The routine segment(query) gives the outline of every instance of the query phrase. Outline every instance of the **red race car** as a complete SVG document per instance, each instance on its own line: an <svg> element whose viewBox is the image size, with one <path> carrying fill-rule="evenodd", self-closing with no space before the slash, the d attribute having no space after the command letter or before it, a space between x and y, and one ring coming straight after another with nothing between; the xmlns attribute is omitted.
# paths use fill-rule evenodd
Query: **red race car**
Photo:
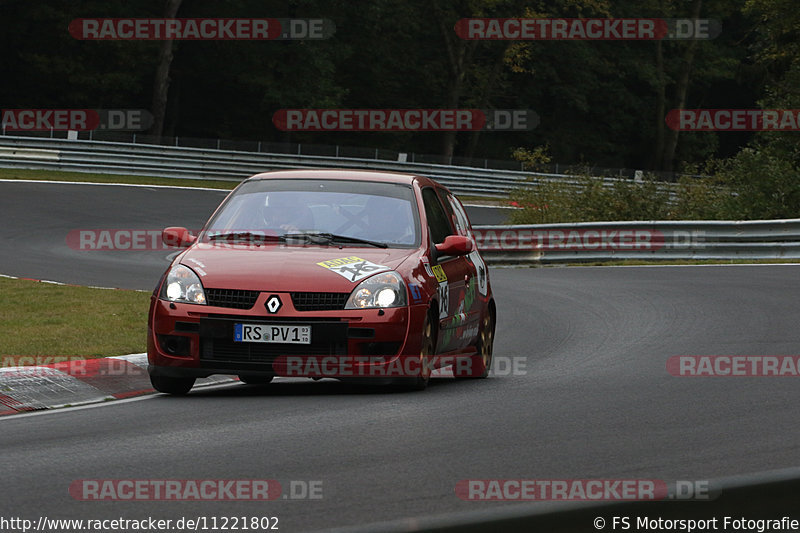
<svg viewBox="0 0 800 533"><path fill-rule="evenodd" d="M196 237L184 228L166 228L162 236L166 244L188 248L176 257L153 292L148 321L148 369L153 387L162 393L187 394L197 378L218 374L236 374L244 383L265 384L277 376L371 380L423 390L436 368L451 368L455 378L487 377L491 363L496 311L486 266L479 252L463 205L444 187L430 179L413 175L351 170L300 170L262 173L245 180L230 193Z"/></svg>

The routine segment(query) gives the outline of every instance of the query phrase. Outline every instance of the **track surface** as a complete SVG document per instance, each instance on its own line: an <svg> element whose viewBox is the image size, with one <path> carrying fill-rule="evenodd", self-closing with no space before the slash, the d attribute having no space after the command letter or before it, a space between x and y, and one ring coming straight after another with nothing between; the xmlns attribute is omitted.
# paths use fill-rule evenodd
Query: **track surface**
<svg viewBox="0 0 800 533"><path fill-rule="evenodd" d="M463 502L453 494L458 480L480 478L633 478L698 480L799 465L800 455L796 381L789 378L679 378L668 376L664 365L670 355L769 355L798 354L800 312L796 296L800 278L800 266L739 266L735 267L493 269L491 275L499 310L495 355L524 357L527 373L460 383L440 378L421 394L357 390L333 381L289 381L258 388L239 384L216 390L199 390L182 399L158 395L134 402L117 402L96 408L0 418L0 468L6 489L0 499L0 515L26 517L117 518L220 516L278 516L283 532L305 531L420 515L490 508L504 504ZM75 479L231 479L322 480L323 500L259 503L115 502L77 502L66 491ZM191 226L192 192L177 192L173 220ZM137 203L120 204L112 228L136 221ZM91 193L78 198L63 198L65 212L78 200L92 206ZM22 245L16 259L37 264ZM152 279L142 280L135 288L150 288ZM3 256L12 244L2 236ZM42 228L41 222L28 238L35 239ZM52 232L64 231L54 220Z"/></svg>
<svg viewBox="0 0 800 533"><path fill-rule="evenodd" d="M118 229L131 230L160 230L168 226L182 226L192 229L200 229L228 191L97 185L8 182L0 182L0 274L58 281L86 285L144 289L151 289L168 265L167 257L175 251L90 251L74 249L66 244L69 231ZM509 213L507 209L468 207L468 213L473 224L501 224Z"/></svg>

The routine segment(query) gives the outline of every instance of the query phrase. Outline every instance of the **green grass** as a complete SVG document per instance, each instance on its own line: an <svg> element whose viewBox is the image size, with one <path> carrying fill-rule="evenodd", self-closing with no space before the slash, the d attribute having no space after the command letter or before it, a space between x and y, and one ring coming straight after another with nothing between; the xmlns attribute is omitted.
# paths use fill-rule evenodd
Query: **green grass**
<svg viewBox="0 0 800 533"><path fill-rule="evenodd" d="M14 169L0 168L0 179L12 179L45 180L104 183L116 183L178 186L204 188L232 189L240 182L234 181L189 179L175 178L166 178L146 176L122 175L101 174L47 170Z"/></svg>
<svg viewBox="0 0 800 533"><path fill-rule="evenodd" d="M0 356L18 355L57 356L76 356L90 358L140 353L146 351L146 328L150 294L146 292L123 290L110 290L52 284L27 280L0 278Z"/></svg>

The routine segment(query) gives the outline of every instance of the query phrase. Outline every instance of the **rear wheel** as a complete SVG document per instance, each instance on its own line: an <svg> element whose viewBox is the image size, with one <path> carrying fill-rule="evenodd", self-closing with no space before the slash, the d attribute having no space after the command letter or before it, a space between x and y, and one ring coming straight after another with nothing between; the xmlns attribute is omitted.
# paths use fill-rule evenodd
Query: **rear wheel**
<svg viewBox="0 0 800 533"><path fill-rule="evenodd" d="M273 380L274 376L268 375L264 376L250 375L239 375L239 380L244 383L250 385L264 385L269 384Z"/></svg>
<svg viewBox="0 0 800 533"><path fill-rule="evenodd" d="M191 389L195 382L195 378L183 378L151 375L150 378L151 383L154 389L159 392L175 395L186 395Z"/></svg>
<svg viewBox="0 0 800 533"><path fill-rule="evenodd" d="M476 345L477 352L476 355L470 357L467 368L463 368L457 364L453 374L456 378L473 379L487 378L492 364L494 332L495 327L493 315L488 311L481 322L480 328Z"/></svg>

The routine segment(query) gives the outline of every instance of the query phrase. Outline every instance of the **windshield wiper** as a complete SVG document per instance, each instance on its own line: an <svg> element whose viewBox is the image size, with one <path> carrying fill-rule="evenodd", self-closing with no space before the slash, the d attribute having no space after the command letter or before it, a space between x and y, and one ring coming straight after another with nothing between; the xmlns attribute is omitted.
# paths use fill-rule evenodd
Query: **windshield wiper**
<svg viewBox="0 0 800 533"><path fill-rule="evenodd" d="M358 244L363 244L381 248L389 248L386 243L374 241L347 236L328 233L312 233L311 235L320 237L329 242L334 242Z"/></svg>
<svg viewBox="0 0 800 533"><path fill-rule="evenodd" d="M258 242L261 241L274 241L285 242L285 235L276 235L247 232L229 232L227 233L217 233L208 235L208 239L212 241L221 239L240 240L246 239Z"/></svg>

